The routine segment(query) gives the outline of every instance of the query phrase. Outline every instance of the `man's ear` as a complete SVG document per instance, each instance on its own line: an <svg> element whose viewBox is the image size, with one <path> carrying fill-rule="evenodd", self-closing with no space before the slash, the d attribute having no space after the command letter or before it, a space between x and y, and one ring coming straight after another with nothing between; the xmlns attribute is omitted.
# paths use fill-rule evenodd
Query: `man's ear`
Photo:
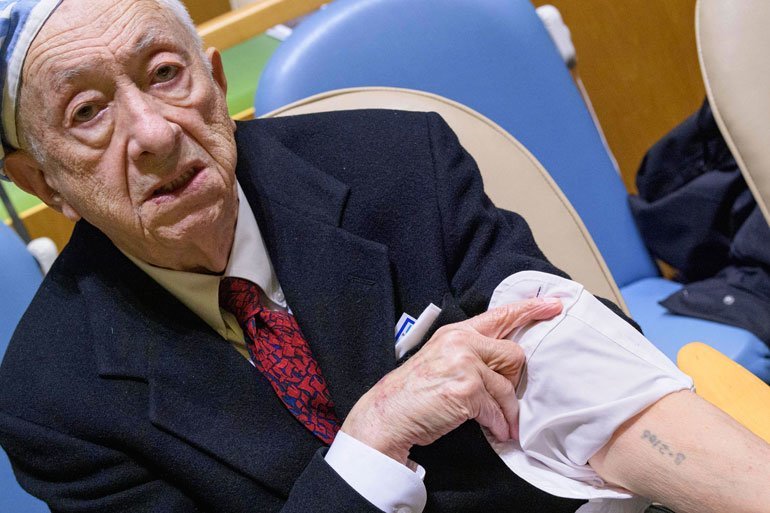
<svg viewBox="0 0 770 513"><path fill-rule="evenodd" d="M50 186L40 165L30 154L23 150L17 150L5 156L3 163L5 173L17 186L26 192L39 198L50 207L63 214L74 223L80 220L81 216L55 189Z"/></svg>
<svg viewBox="0 0 770 513"><path fill-rule="evenodd" d="M221 55L217 49L213 47L211 47L206 50L206 55L211 65L212 73L214 79L220 87L224 94L227 94L227 81L223 66Z"/></svg>

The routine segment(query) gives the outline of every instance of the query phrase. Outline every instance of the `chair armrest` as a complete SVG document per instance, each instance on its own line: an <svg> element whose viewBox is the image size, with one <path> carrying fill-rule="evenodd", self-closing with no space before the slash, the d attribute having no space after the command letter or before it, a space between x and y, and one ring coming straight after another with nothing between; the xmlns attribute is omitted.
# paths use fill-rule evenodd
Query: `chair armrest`
<svg viewBox="0 0 770 513"><path fill-rule="evenodd" d="M721 353L707 345L699 342L694 342L684 346L678 353L677 362L680 369L693 378L698 395L720 408L764 440L770 443L770 387L743 367Z"/></svg>
<svg viewBox="0 0 770 513"><path fill-rule="evenodd" d="M309 13L317 9L330 0L258 0L252 3L214 18L199 25L198 31L207 46L212 46L222 50L232 47L264 32L271 27Z"/></svg>

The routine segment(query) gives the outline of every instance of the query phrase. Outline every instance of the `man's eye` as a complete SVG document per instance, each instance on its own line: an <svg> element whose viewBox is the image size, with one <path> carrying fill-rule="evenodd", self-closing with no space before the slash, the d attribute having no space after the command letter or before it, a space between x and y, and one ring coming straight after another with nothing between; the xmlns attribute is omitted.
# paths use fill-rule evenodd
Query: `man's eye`
<svg viewBox="0 0 770 513"><path fill-rule="evenodd" d="M95 105L91 104L87 104L80 107L76 110L73 116L74 121L81 123L87 122L93 119L98 113L98 109Z"/></svg>
<svg viewBox="0 0 770 513"><path fill-rule="evenodd" d="M158 68L155 72L155 80L161 83L170 81L174 79L179 71L179 67L172 65L163 65Z"/></svg>

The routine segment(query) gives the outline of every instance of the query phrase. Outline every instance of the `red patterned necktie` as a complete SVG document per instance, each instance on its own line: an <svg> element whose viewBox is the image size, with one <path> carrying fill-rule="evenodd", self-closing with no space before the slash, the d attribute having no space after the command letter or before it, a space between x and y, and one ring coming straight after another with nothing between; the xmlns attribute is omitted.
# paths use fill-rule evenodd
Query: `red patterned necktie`
<svg viewBox="0 0 770 513"><path fill-rule="evenodd" d="M287 313L265 309L261 304L259 287L250 281L239 278L224 278L220 285L220 306L235 315L244 333L244 337L253 363L269 381L278 396L292 414L320 439L327 444L331 444L341 424L334 411L334 405L319 367L293 316Z"/></svg>

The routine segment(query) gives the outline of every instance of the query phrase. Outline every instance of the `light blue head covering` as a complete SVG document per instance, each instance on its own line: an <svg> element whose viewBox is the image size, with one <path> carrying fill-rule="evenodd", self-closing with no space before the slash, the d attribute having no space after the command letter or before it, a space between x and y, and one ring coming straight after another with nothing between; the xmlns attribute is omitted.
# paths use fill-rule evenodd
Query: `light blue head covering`
<svg viewBox="0 0 770 513"><path fill-rule="evenodd" d="M23 65L29 48L45 22L62 1L60 0L0 0L0 78L3 88L0 109L0 138L2 142L0 149L0 177L4 177L2 170L2 162L8 148L18 149L19 145L16 120L17 107Z"/></svg>

